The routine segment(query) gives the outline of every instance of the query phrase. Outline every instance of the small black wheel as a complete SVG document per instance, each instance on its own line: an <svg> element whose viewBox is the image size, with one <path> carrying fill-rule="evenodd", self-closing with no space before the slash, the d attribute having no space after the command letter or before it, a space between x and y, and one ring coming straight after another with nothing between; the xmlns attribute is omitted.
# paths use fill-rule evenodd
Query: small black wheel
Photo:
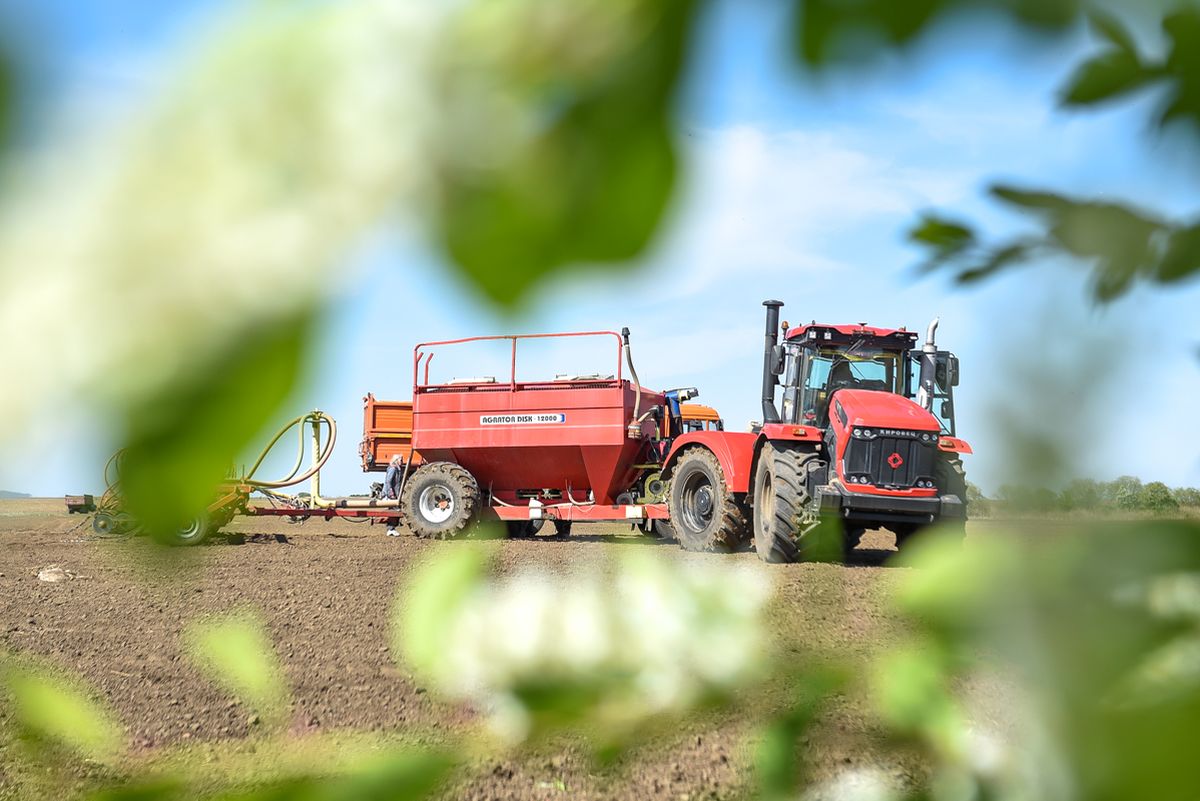
<svg viewBox="0 0 1200 801"><path fill-rule="evenodd" d="M648 529L643 529L643 533L648 536L664 540L671 540L676 538L674 529L669 520L663 519L653 519Z"/></svg>
<svg viewBox="0 0 1200 801"><path fill-rule="evenodd" d="M566 538L570 536L572 528L572 521L568 520L560 520L556 519L554 522L554 527L555 531L554 536L558 538Z"/></svg>
<svg viewBox="0 0 1200 801"><path fill-rule="evenodd" d="M544 521L540 519L528 520L504 521L508 539L522 538L528 538L536 536L543 527Z"/></svg>
<svg viewBox="0 0 1200 801"><path fill-rule="evenodd" d="M745 508L727 488L723 472L715 455L706 448L692 447L682 454L672 473L669 505L672 527L681 547L690 551L731 551L747 537L749 527Z"/></svg>
<svg viewBox="0 0 1200 801"><path fill-rule="evenodd" d="M850 524L846 524L843 529L844 549L848 552L857 548L866 532L866 528Z"/></svg>
<svg viewBox="0 0 1200 801"><path fill-rule="evenodd" d="M464 467L450 462L434 462L421 465L410 476L404 488L401 506L404 518L417 537L448 539L464 535L475 520L480 507L480 494L477 482Z"/></svg>

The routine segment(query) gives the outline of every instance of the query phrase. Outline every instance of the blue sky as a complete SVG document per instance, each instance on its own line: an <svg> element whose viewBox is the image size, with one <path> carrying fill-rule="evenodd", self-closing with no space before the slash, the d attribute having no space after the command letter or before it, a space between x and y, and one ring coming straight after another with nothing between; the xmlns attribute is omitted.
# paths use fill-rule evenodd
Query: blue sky
<svg viewBox="0 0 1200 801"><path fill-rule="evenodd" d="M1000 24L940 26L912 55L887 57L873 69L810 79L794 70L785 49L786 21L776 3L758 0L719 1L705 22L678 113L687 172L669 220L638 271L618 278L583 272L545 282L516 315L501 314L481 300L411 231L381 232L348 258L322 329L321 347L293 409L324 408L342 423L338 449L323 481L325 491L356 492L366 487L357 456L362 394L409 398L412 348L418 341L495 333L631 328L641 380L657 387L696 385L735 429L757 417L763 298L778 297L791 321L860 321L919 329L940 315L940 341L963 359L958 411L960 433L977 448L967 465L970 476L992 489L1011 475L1012 427L1058 435L1072 443L1070 468L1102 479L1125 473L1200 487L1194 400L1200 392L1200 286L1165 292L1144 287L1103 309L1088 304L1084 273L1065 265L1041 264L970 289L914 273L918 255L902 237L920 209L938 208L1006 232L1021 223L982 198L993 179L1126 198L1183 215L1200 205L1194 186L1195 155L1146 132L1146 103L1085 115L1055 110L1054 92L1087 44L1086 34L1036 49ZM221 4L134 2L81 4L58 0L22 10L16 0L0 0L0 10L39 34L29 69L47 109L68 103L84 124L115 119L158 85L164 64ZM43 495L99 488L98 470L111 443L82 403L34 426L0 467L0 487Z"/></svg>

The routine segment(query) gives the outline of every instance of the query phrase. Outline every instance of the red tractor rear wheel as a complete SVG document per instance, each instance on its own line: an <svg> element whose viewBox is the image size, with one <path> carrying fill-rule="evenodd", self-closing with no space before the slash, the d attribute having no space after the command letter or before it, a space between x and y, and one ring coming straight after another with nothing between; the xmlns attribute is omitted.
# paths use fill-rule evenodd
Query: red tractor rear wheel
<svg viewBox="0 0 1200 801"><path fill-rule="evenodd" d="M715 455L706 448L693 447L682 453L672 472L669 502L671 526L682 548L689 551L730 551L747 538L749 528L747 514L743 505L727 488L723 472Z"/></svg>

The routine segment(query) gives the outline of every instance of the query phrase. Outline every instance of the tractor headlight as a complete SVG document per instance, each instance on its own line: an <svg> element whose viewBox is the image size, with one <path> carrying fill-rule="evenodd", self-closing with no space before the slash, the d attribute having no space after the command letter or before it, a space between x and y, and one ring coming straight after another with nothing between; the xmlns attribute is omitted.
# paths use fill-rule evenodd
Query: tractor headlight
<svg viewBox="0 0 1200 801"><path fill-rule="evenodd" d="M855 437L861 438L863 435L863 429L859 428L854 428L852 434Z"/></svg>

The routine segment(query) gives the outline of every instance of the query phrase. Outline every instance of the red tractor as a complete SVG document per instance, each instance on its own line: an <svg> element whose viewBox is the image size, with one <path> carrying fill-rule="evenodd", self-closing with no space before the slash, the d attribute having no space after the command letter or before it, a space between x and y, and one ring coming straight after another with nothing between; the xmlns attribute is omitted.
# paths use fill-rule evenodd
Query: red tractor
<svg viewBox="0 0 1200 801"><path fill-rule="evenodd" d="M854 548L866 530L883 526L896 534L898 546L919 529L940 523L964 531L966 516L966 479L960 455L972 452L968 444L955 437L953 390L959 379L958 358L935 347L936 320L930 325L925 345L917 347L917 332L857 325L808 324L790 328L779 323L780 301L766 301L766 337L762 389L763 421L749 432L703 431L684 434L673 442L662 472L670 481L669 507L671 523L683 549L698 551L729 549L752 534L757 554L767 562L794 562L813 550L819 531L828 531L830 520L840 525L844 548ZM776 406L775 387L782 385L781 405Z"/></svg>

